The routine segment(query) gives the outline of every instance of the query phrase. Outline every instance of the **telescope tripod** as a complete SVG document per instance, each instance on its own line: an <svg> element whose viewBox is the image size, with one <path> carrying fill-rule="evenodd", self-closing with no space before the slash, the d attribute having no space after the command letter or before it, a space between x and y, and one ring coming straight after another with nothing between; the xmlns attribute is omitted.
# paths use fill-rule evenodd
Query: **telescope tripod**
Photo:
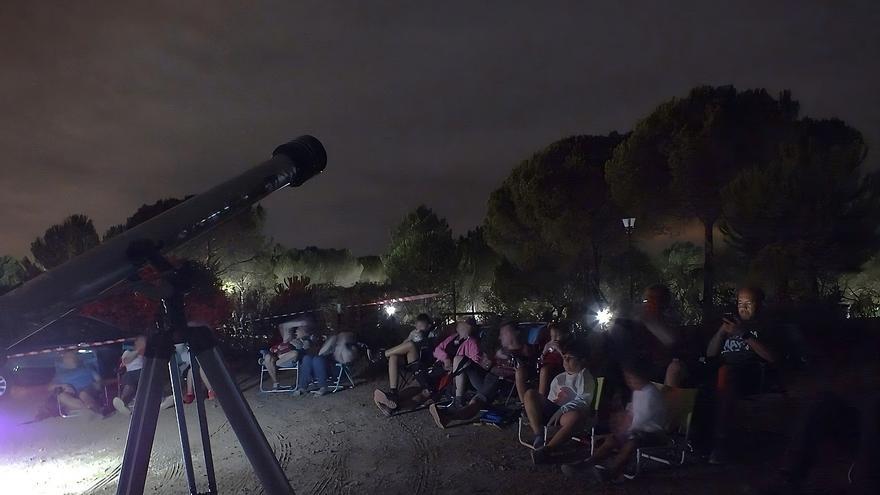
<svg viewBox="0 0 880 495"><path fill-rule="evenodd" d="M209 488L208 494L217 494L217 489L205 411L203 384L199 374L202 368L243 450L261 483L265 493L272 495L293 495L293 490L251 410L225 366L210 329L206 327L187 327L181 314L169 319L177 322L149 337L129 429L117 491L118 495L143 495L163 392L164 372L170 373L184 463L190 494L196 495L200 493L197 488L183 407L183 397L178 356L174 351L174 343L184 343L189 346L200 428ZM182 305L165 304L165 308L175 308L182 313Z"/></svg>

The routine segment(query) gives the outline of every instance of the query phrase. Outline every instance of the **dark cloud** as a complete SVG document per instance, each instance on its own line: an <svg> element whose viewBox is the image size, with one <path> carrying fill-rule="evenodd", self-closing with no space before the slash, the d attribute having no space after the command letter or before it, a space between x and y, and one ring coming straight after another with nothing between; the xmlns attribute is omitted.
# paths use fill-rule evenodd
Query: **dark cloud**
<svg viewBox="0 0 880 495"><path fill-rule="evenodd" d="M264 158L278 143L306 132L323 140L331 157L326 173L298 190L280 192L266 201L271 235L286 244L352 248L358 253L380 252L391 227L407 209L424 202L446 216L458 232L480 223L488 194L515 164L550 141L572 134L623 131L661 101L702 83L792 90L809 116L839 116L863 131L873 147L880 143L879 94L880 14L876 2L740 2L736 3L676 2L555 3L465 2L434 7L374 2L248 2L72 3L24 2L0 7L0 95L3 110L0 122L0 188L0 253L24 254L30 240L50 224L75 211L90 215L101 229L121 221L143 202L198 192Z"/></svg>

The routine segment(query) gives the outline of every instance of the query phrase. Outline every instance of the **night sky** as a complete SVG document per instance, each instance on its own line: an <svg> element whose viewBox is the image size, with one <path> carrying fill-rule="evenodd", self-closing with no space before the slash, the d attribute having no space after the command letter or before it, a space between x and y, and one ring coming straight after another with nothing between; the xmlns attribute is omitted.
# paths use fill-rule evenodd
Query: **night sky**
<svg viewBox="0 0 880 495"><path fill-rule="evenodd" d="M792 90L807 116L842 118L862 131L873 149L880 145L880 2L730 2L601 2L615 7L592 7L579 3L529 2L530 6L510 7L511 2L443 2L443 8L412 7L374 2L262 2L238 2L140 2L140 7L124 7L118 2L19 2L0 5L0 233L0 254L25 255L32 239L69 214L82 212L94 219L99 232L129 216L141 203L199 192L267 157L276 144L308 132L322 140L330 154L327 171L300 189L280 191L266 201L270 235L290 246L350 247L357 255L382 252L393 224L408 210L423 202L447 218L457 234L482 222L488 195L518 162L554 140L573 134L626 131L658 103L702 83Z"/></svg>

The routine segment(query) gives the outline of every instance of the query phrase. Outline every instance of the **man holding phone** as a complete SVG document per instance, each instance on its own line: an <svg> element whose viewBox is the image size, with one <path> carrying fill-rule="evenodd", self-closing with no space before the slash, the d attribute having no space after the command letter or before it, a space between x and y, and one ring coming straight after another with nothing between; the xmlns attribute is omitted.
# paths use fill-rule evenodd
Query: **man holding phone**
<svg viewBox="0 0 880 495"><path fill-rule="evenodd" d="M709 343L706 355L711 358L721 356L716 387L715 444L709 460L713 464L724 464L727 459L726 451L731 413L735 402L738 398L757 388L763 363L772 363L775 358L769 349L760 339L760 333L766 323L760 317L764 299L763 291L757 288L745 287L737 291L737 314L726 314L721 326Z"/></svg>

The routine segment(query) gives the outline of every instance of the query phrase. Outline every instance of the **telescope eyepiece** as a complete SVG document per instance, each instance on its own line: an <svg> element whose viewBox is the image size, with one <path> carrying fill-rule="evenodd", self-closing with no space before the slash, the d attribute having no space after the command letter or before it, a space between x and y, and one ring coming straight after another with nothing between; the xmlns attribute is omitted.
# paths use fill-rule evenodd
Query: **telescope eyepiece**
<svg viewBox="0 0 880 495"><path fill-rule="evenodd" d="M273 157L280 154L286 156L297 166L297 175L291 183L292 186L298 186L310 178L322 172L326 166L327 162L327 156L325 148L318 139L310 135L304 135L277 147L273 152Z"/></svg>

